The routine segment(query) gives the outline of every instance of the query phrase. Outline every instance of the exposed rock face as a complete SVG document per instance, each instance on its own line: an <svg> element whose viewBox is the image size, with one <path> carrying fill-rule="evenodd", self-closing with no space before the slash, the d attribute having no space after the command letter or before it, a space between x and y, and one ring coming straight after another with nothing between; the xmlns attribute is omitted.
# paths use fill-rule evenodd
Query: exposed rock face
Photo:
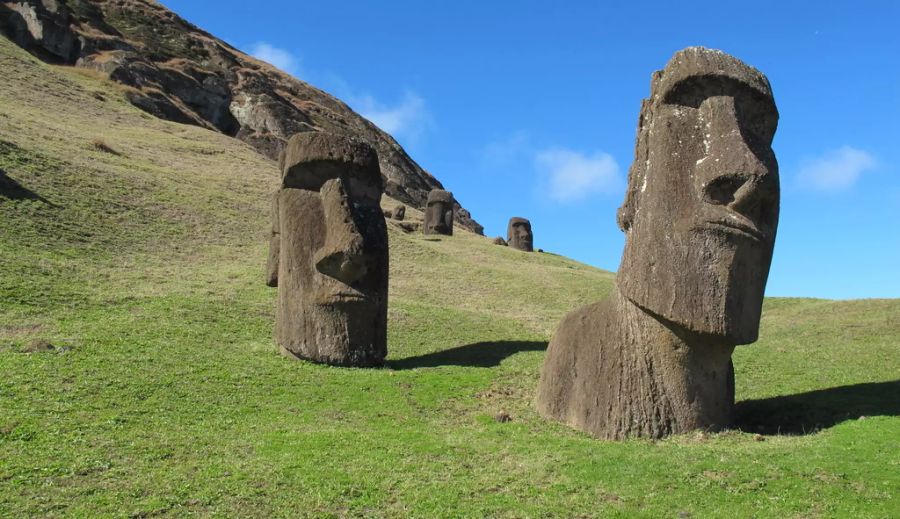
<svg viewBox="0 0 900 519"><path fill-rule="evenodd" d="M65 4L52 0L30 1L6 2L0 5L0 20L5 31L15 43L33 52L48 61L56 63L72 63L78 57L81 43L69 27L68 21L72 15Z"/></svg>
<svg viewBox="0 0 900 519"><path fill-rule="evenodd" d="M452 193L444 190L435 189L430 192L427 199L427 203L424 215L424 234L432 234L453 235L454 211L454 199Z"/></svg>
<svg viewBox="0 0 900 519"><path fill-rule="evenodd" d="M510 247L527 252L533 252L533 234L530 221L524 218L518 217L514 217L509 220L507 232L508 236L507 240Z"/></svg>
<svg viewBox="0 0 900 519"><path fill-rule="evenodd" d="M423 209L429 190L443 187L440 182L414 162L393 138L359 115L338 99L243 53L185 21L158 3L150 0L0 0L0 31L44 60L93 68L130 87L127 97L136 106L158 117L182 123L198 125L239 138L271 158L276 158L290 136L303 131L320 131L357 137L375 148L379 156L385 193L411 206ZM484 230L466 211L457 205L457 217L462 225L479 234Z"/></svg>
<svg viewBox="0 0 900 519"><path fill-rule="evenodd" d="M386 226L380 207L382 187L377 155L369 145L356 139L320 132L295 134L284 151L282 184L276 196L272 243L278 242L270 251L268 271L271 277L271 263L277 263L278 300L276 318L276 340L286 356L337 365L354 366L373 366L382 364L387 352L388 239Z"/></svg>
<svg viewBox="0 0 900 519"><path fill-rule="evenodd" d="M664 70L653 74L650 97L642 103L634 164L630 170L626 198L617 218L627 238L615 294L608 300L576 310L564 318L550 343L538 390L537 407L541 415L564 422L602 438L617 439L633 436L656 438L693 429L720 429L730 424L735 399L731 355L735 346L756 341L763 296L775 239L779 204L778 168L771 146L778 118L769 83L759 71L720 51L692 47L676 53Z"/></svg>

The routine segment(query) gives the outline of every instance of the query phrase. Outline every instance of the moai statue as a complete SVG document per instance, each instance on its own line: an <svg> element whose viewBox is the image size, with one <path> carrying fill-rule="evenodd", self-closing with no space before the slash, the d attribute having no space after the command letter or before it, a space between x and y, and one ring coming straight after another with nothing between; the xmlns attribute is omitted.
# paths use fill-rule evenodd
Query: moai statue
<svg viewBox="0 0 900 519"><path fill-rule="evenodd" d="M528 252L533 252L533 235L530 221L524 218L518 217L514 217L509 220L507 232L508 236L507 240L510 247Z"/></svg>
<svg viewBox="0 0 900 519"><path fill-rule="evenodd" d="M635 158L630 170L625 201L618 214L618 224L627 237L616 289L609 299L575 310L563 319L549 345L535 403L540 414L609 440L630 437L658 438L695 429L717 430L731 424L734 401L734 374L730 358L735 345L753 343L757 338L764 290L772 255L779 209L779 184L776 160L771 146L778 115L768 80L761 72L722 52L696 47L678 51L663 70L652 75L650 98L643 101L639 120Z"/></svg>
<svg viewBox="0 0 900 519"><path fill-rule="evenodd" d="M393 219L399 221L403 221L405 217L406 206L401 204L396 206L393 210L391 215Z"/></svg>
<svg viewBox="0 0 900 519"><path fill-rule="evenodd" d="M435 189L429 192L424 217L424 234L432 234L453 235L454 208L454 200L451 192L439 189Z"/></svg>
<svg viewBox="0 0 900 519"><path fill-rule="evenodd" d="M275 194L272 237L269 264L275 264L278 298L276 318L276 340L283 354L289 357L345 366L373 366L382 364L387 352L386 337L388 278L388 243L386 226L380 207L382 181L376 152L368 145L355 139L322 132L306 132L292 136L284 150L281 187ZM269 265L267 277L271 280L273 268Z"/></svg>

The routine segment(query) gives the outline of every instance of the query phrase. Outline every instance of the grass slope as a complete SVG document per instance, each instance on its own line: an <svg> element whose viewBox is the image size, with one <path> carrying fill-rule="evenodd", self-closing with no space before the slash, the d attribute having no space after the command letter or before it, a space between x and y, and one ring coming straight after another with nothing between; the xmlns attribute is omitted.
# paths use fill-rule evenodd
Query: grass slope
<svg viewBox="0 0 900 519"><path fill-rule="evenodd" d="M767 300L759 343L736 351L737 392L745 429L710 435L698 433L659 441L601 442L535 415L530 404L546 344L558 319L569 309L605 296L612 287L613 275L551 254L523 254L463 231L451 238L430 239L391 227L390 364L381 370L336 369L278 357L271 338L275 291L262 285L268 212L266 197L276 177L276 167L239 142L208 131L154 119L127 105L118 87L80 71L41 64L0 37L0 222L0 516L177 516L598 517L895 517L899 515L900 301ZM50 341L54 351L22 353L36 338ZM513 417L505 424L492 419L502 409Z"/></svg>

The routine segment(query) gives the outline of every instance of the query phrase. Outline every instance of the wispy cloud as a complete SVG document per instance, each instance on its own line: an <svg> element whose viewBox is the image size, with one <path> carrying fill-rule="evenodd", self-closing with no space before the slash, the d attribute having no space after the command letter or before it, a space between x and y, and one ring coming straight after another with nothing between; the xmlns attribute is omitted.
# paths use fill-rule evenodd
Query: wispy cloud
<svg viewBox="0 0 900 519"><path fill-rule="evenodd" d="M535 165L542 177L542 191L552 200L559 202L573 202L585 199L595 194L620 192L622 182L619 165L612 156L604 152L598 152L588 155L562 148L554 148L539 152L535 157Z"/></svg>
<svg viewBox="0 0 900 519"><path fill-rule="evenodd" d="M299 72L300 59L287 50L276 47L264 41L256 42L252 47L250 54L256 58L267 62L283 71L296 76Z"/></svg>
<svg viewBox="0 0 900 519"><path fill-rule="evenodd" d="M411 90L406 90L400 100L394 104L383 103L369 94L349 96L348 102L364 117L368 119L384 131L399 139L404 138L411 141L417 140L425 130L432 126L433 120L424 99Z"/></svg>
<svg viewBox="0 0 900 519"><path fill-rule="evenodd" d="M509 165L527 154L530 144L531 139L529 133L523 130L519 130L506 137L491 142L481 149L479 154L482 162L487 167L500 167Z"/></svg>
<svg viewBox="0 0 900 519"><path fill-rule="evenodd" d="M863 173L872 169L877 165L876 159L868 152L848 146L843 146L837 149L828 151L819 157L807 160L800 169L798 175L798 181L802 186L813 190L834 192L843 190L853 185Z"/></svg>
<svg viewBox="0 0 900 519"><path fill-rule="evenodd" d="M415 92L409 89L403 90L400 98L394 103L384 102L364 90L359 90L353 87L339 75L327 71L301 70L301 59L285 49L276 47L265 41L261 41L252 45L250 53L256 58L267 62L296 77L302 72L306 81L313 81L351 106L356 112L399 140L405 140L406 144L415 143L427 129L433 126L433 119L424 99Z"/></svg>

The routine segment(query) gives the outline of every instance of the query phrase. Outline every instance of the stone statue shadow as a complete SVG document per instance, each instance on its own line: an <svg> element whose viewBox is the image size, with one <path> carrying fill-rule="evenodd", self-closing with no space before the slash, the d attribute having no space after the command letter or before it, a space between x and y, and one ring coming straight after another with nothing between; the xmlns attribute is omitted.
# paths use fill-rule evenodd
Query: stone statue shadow
<svg viewBox="0 0 900 519"><path fill-rule="evenodd" d="M7 176L6 172L0 168L0 198L6 198L12 200L37 200L49 204L51 203L36 193L26 188L15 180Z"/></svg>
<svg viewBox="0 0 900 519"><path fill-rule="evenodd" d="M428 367L449 366L482 367L494 367L498 365L505 359L519 352L532 351L542 351L546 349L548 343L544 341L496 341L494 342L479 342L423 355L388 361L388 366L395 370L401 370Z"/></svg>
<svg viewBox="0 0 900 519"><path fill-rule="evenodd" d="M847 420L855 420L861 417L880 416L900 416L900 380L887 382L863 383L755 400L746 400L737 403L735 409L736 427L742 431L769 435L799 435L812 434Z"/></svg>

